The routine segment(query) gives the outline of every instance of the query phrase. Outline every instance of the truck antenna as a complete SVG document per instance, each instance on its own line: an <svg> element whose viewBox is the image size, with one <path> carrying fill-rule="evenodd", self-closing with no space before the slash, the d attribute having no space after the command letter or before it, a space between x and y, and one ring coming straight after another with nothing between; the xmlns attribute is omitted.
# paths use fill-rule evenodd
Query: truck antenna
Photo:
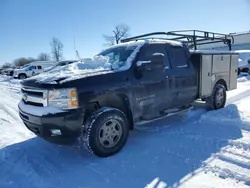
<svg viewBox="0 0 250 188"><path fill-rule="evenodd" d="M81 60L78 50L76 50L76 55L79 61L80 60Z"/></svg>

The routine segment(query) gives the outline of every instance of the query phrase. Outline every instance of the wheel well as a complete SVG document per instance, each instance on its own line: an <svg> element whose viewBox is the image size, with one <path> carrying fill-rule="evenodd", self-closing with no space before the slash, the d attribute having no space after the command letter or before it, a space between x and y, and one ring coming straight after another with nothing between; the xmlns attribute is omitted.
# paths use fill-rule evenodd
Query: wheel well
<svg viewBox="0 0 250 188"><path fill-rule="evenodd" d="M217 81L215 85L218 84L219 84L223 85L226 89L227 90L228 90L227 85L224 79L221 79Z"/></svg>
<svg viewBox="0 0 250 188"><path fill-rule="evenodd" d="M26 76L26 77L28 76L24 73L21 73L17 76L20 77L22 75Z"/></svg>
<svg viewBox="0 0 250 188"><path fill-rule="evenodd" d="M118 109L125 113L129 121L129 125L131 130L134 128L132 112L130 106L129 100L127 96L124 94L106 94L108 95L103 95L98 97L94 99L89 102L86 111L86 115L87 117L93 113L93 112L99 108L104 107L110 107Z"/></svg>

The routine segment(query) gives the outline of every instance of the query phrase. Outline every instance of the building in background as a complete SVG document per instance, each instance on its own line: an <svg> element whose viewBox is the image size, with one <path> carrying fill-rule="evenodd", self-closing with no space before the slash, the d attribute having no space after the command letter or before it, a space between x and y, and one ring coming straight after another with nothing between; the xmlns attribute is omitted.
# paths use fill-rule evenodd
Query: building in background
<svg viewBox="0 0 250 188"><path fill-rule="evenodd" d="M234 38L234 44L232 46L232 50L250 50L250 30L246 32L235 33L231 33L228 35L232 35ZM199 47L199 49L205 49L222 50L229 50L227 46L222 43L213 43L215 44L210 44L204 45Z"/></svg>

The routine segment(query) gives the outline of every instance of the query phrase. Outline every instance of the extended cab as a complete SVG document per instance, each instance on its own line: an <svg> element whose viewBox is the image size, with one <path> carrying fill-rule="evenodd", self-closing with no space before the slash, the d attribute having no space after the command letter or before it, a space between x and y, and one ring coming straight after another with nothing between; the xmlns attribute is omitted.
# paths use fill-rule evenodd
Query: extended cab
<svg viewBox="0 0 250 188"><path fill-rule="evenodd" d="M69 144L77 142L99 157L106 157L114 154L123 148L127 140L129 133L133 128L135 124L147 120L152 120L175 112L179 112L188 109L195 100L200 99L206 101L210 109L219 109L224 107L226 102L226 91L237 89L237 65L238 55L229 51L223 52L189 50L187 45L182 42L163 39L146 39L140 36L124 40L121 44L112 46L99 53L96 57L107 58L109 64L105 63L104 68L92 69L81 71L69 71L75 66L80 67L87 64L91 68L95 63L90 64L78 62L71 64L69 70L49 72L21 81L23 97L19 104L19 110L20 116L27 128L40 137L51 142L61 144ZM228 45L231 39L225 38ZM209 39L205 34L203 38Z"/></svg>

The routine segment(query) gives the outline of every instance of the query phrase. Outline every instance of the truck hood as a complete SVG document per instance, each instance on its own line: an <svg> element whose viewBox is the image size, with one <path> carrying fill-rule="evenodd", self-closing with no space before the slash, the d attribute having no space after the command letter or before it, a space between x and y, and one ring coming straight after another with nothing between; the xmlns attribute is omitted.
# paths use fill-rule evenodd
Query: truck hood
<svg viewBox="0 0 250 188"><path fill-rule="evenodd" d="M113 71L102 69L89 69L91 70L87 70L76 73L77 72L64 72L58 71L56 74L52 73L43 73L33 77L32 77L26 80L29 81L33 80L37 83L50 84L54 84L67 82L73 80L81 79L87 77L98 75L105 74L112 72Z"/></svg>
<svg viewBox="0 0 250 188"><path fill-rule="evenodd" d="M13 70L17 73L20 72L24 72L25 71L22 67L22 69L17 69Z"/></svg>
<svg viewBox="0 0 250 188"><path fill-rule="evenodd" d="M31 82L32 82L44 84L54 84L67 82L69 81L97 75L110 73L114 71L111 69L111 65L108 61L108 60L103 57L98 57L98 59L92 60L88 62L78 62L74 63L54 69L51 70L40 74L36 76L27 79L24 81Z"/></svg>

